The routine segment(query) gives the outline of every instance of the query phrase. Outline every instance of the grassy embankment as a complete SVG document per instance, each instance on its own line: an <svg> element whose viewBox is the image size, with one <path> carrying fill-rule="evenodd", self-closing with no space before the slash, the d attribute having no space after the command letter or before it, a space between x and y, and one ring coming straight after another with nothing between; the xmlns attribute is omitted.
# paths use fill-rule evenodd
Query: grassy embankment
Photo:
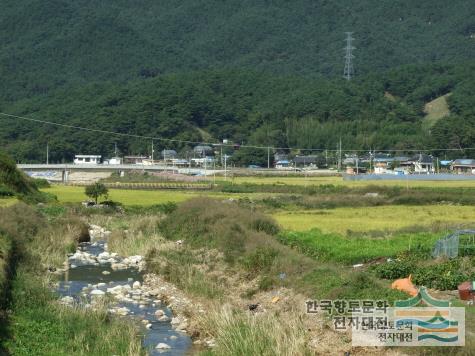
<svg viewBox="0 0 475 356"><path fill-rule="evenodd" d="M12 277L8 303L11 312L0 334L1 346L6 352L16 355L101 355L108 354L131 355L140 353L140 340L133 325L109 318L105 309L93 311L82 308L73 308L60 306L51 290L51 280L47 271L48 267L61 266L67 252L73 251L78 240L83 239L88 230L82 221L70 216L63 217L49 221L37 210L24 204L17 204L11 207L0 209L0 230L3 236L9 236L15 248L15 259L9 263L15 272Z"/></svg>
<svg viewBox="0 0 475 356"><path fill-rule="evenodd" d="M0 232L0 341L2 340L2 335L6 334L7 317L6 308L6 302L8 294L9 288L9 284L10 262L12 251L12 246L11 239L7 236L4 233ZM1 354L6 352L0 342L0 353Z"/></svg>
<svg viewBox="0 0 475 356"><path fill-rule="evenodd" d="M27 202L33 203L53 201L55 197L49 194L39 191L39 189L37 188L49 186L47 182L43 180L35 180L30 178L16 168L15 162L3 153L0 150L0 206L5 206L10 205L18 199Z"/></svg>
<svg viewBox="0 0 475 356"><path fill-rule="evenodd" d="M88 237L87 225L73 215L50 214L48 219L41 211L57 211L56 206L41 208L17 202L19 200L30 203L55 201L53 196L39 191L38 187L47 185L42 181L34 181L16 169L15 163L0 152L0 195L4 198L0 200L0 353L16 355L102 355L106 354L137 355L141 353L140 339L134 326L109 317L105 309L93 311L77 307L73 308L61 306L54 295L48 269L61 266L65 260L67 253L75 250L77 242Z"/></svg>

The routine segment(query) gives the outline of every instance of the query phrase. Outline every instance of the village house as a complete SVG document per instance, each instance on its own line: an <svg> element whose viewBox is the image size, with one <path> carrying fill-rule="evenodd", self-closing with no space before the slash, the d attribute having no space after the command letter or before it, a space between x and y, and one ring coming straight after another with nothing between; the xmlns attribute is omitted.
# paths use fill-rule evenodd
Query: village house
<svg viewBox="0 0 475 356"><path fill-rule="evenodd" d="M164 149L161 153L164 161L170 161L177 158L177 153L175 150Z"/></svg>
<svg viewBox="0 0 475 356"><path fill-rule="evenodd" d="M120 157L112 157L107 160L104 161L104 164L107 165L118 165L122 164L122 158Z"/></svg>
<svg viewBox="0 0 475 356"><path fill-rule="evenodd" d="M460 174L475 174L475 160L473 159L457 159L451 163L451 168L455 173Z"/></svg>
<svg viewBox="0 0 475 356"><path fill-rule="evenodd" d="M278 169L286 169L291 168L291 166L290 161L286 160L280 160L275 163L275 168Z"/></svg>
<svg viewBox="0 0 475 356"><path fill-rule="evenodd" d="M419 174L426 174L435 173L434 160L432 156L425 154L421 153L411 158L406 161L400 162L400 167L407 171Z"/></svg>
<svg viewBox="0 0 475 356"><path fill-rule="evenodd" d="M125 156L123 160L124 164L144 164L144 161L149 159L149 157L145 156Z"/></svg>
<svg viewBox="0 0 475 356"><path fill-rule="evenodd" d="M101 157L100 155L75 155L74 162L74 164L89 164L93 165L98 164L100 163Z"/></svg>
<svg viewBox="0 0 475 356"><path fill-rule="evenodd" d="M317 167L318 159L318 157L316 156L296 156L293 160L293 161L297 168L298 167L304 167L302 168L309 167Z"/></svg>
<svg viewBox="0 0 475 356"><path fill-rule="evenodd" d="M214 153L213 149L211 146L203 145L198 145L200 146L195 146L193 149L194 154L198 156L202 157L206 156L211 155Z"/></svg>
<svg viewBox="0 0 475 356"><path fill-rule="evenodd" d="M203 167L212 168L214 164L215 161L213 157L205 157L203 158L193 158L189 161L191 161L191 165L195 167Z"/></svg>

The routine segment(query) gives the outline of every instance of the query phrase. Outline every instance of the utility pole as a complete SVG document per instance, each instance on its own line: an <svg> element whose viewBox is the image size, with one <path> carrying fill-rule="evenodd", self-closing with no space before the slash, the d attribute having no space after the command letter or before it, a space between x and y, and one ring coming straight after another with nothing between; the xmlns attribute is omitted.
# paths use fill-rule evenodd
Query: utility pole
<svg viewBox="0 0 475 356"><path fill-rule="evenodd" d="M153 140L152 138L151 145L151 154L152 166L154 163L154 147Z"/></svg>
<svg viewBox="0 0 475 356"><path fill-rule="evenodd" d="M267 150L267 168L270 169L270 147L268 147Z"/></svg>
<svg viewBox="0 0 475 356"><path fill-rule="evenodd" d="M49 162L49 144L47 141L46 154L46 163L48 166Z"/></svg>
<svg viewBox="0 0 475 356"><path fill-rule="evenodd" d="M339 144L338 155L339 155L338 158L338 170L341 171L342 167L342 141L340 136Z"/></svg>
<svg viewBox="0 0 475 356"><path fill-rule="evenodd" d="M343 77L347 80L351 80L354 75L353 58L354 58L353 51L355 49L357 49L351 43L355 40L352 36L353 32L346 32L346 36L345 59L345 64Z"/></svg>
<svg viewBox="0 0 475 356"><path fill-rule="evenodd" d="M222 168L223 164L223 144L220 144L220 165Z"/></svg>
<svg viewBox="0 0 475 356"><path fill-rule="evenodd" d="M370 172L368 173L372 173L373 167L372 169L373 163L373 154L371 148L370 151Z"/></svg>
<svg viewBox="0 0 475 356"><path fill-rule="evenodd" d="M225 177L225 181L227 181L227 154L226 153L224 157L224 161Z"/></svg>

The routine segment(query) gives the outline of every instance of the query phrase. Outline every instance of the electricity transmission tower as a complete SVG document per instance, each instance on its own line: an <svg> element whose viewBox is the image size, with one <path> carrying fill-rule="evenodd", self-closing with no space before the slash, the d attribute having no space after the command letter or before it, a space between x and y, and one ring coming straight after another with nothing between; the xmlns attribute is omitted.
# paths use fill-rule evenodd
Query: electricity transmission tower
<svg viewBox="0 0 475 356"><path fill-rule="evenodd" d="M354 59L353 50L356 48L352 46L352 41L353 43L354 39L352 36L353 32L346 32L347 38L346 36L345 59L344 78L349 81L352 77L354 74L354 69L352 61L353 57Z"/></svg>

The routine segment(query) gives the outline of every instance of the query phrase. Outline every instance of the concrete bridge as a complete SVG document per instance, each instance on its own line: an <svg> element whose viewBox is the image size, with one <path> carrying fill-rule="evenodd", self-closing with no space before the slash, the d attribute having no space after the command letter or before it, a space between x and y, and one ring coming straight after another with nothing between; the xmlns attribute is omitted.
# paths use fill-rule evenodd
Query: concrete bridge
<svg viewBox="0 0 475 356"><path fill-rule="evenodd" d="M180 168L172 166L160 165L121 164L120 165L86 164L18 164L17 167L32 177L41 178L53 181L69 182L71 180L82 180L82 179L71 179L71 175L90 177L90 179L83 179L85 180L97 180L93 177L102 178L109 176L113 173L117 173L122 177L128 172L138 171L143 172L166 172L193 175L212 175L221 171L198 168Z"/></svg>

